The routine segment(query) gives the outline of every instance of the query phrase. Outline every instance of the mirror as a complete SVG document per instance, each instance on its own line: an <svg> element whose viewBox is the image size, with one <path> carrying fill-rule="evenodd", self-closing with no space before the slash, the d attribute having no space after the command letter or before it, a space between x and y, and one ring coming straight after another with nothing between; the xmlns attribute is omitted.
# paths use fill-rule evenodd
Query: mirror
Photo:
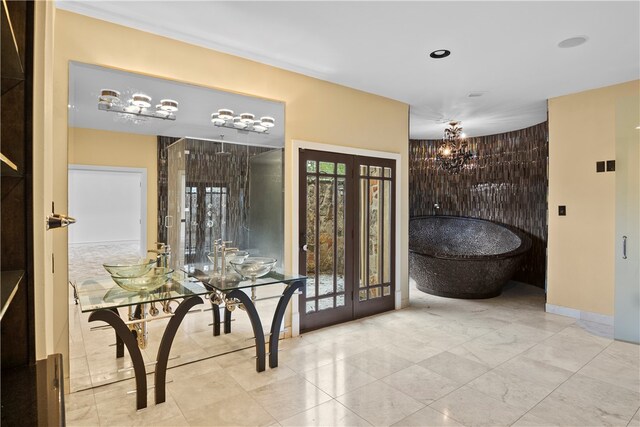
<svg viewBox="0 0 640 427"><path fill-rule="evenodd" d="M69 211L77 220L77 227L69 227L69 280L79 286L87 279L108 276L101 263L115 260L156 257L146 252L160 242L171 244L173 265L176 270L186 263L205 262L215 239L233 241L232 245L251 254L276 258L282 268L284 235L283 158L285 116L283 103L72 61L69 65ZM116 360L113 346L113 330L95 328L70 300L71 391L75 391L133 377L128 356ZM170 367L251 347L251 328L244 312L234 314L232 334L212 337L210 305L205 301L183 324L171 351ZM149 348L142 351L148 360L154 360L163 327L150 327ZM267 303L256 307L269 319L274 309ZM227 110L234 112L225 121Z"/></svg>

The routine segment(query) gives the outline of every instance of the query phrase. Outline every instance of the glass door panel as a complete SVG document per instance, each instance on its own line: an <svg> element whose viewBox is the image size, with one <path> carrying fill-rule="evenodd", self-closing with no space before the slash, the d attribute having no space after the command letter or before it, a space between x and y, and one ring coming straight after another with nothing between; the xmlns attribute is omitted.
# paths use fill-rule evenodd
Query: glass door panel
<svg viewBox="0 0 640 427"><path fill-rule="evenodd" d="M348 157L336 154L305 151L301 153L300 169L301 175L301 199L300 216L301 242L300 272L307 275L308 279L305 291L301 298L304 310L301 314L301 330L307 330L351 319L350 293L349 268L349 251L347 237L350 233L351 222L348 210L350 190L347 175L349 171Z"/></svg>
<svg viewBox="0 0 640 427"><path fill-rule="evenodd" d="M395 165L393 161L384 159L357 157L359 176L359 194L358 198L359 238L358 256L359 264L359 288L357 300L354 304L354 314L356 318L383 311L393 309L394 305L393 293L395 288L394 277L394 231L395 223L394 218L393 173Z"/></svg>
<svg viewBox="0 0 640 427"><path fill-rule="evenodd" d="M300 177L300 274L307 274L308 280L304 294L300 296L301 318L301 331L309 330L388 310L394 308L394 205L393 184L395 163L391 160L367 158L308 150L300 150Z"/></svg>

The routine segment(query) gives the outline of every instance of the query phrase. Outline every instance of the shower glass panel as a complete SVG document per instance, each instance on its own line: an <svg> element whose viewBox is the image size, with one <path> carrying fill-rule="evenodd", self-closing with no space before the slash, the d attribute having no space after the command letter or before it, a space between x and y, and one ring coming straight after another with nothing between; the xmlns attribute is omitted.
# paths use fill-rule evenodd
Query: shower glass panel
<svg viewBox="0 0 640 427"><path fill-rule="evenodd" d="M187 138L182 138L168 147L168 216L166 222L168 242L172 249L172 265L175 270L186 264L208 262L207 254L214 250L214 240L231 241L230 246L249 251L250 255L272 257L278 260L277 268L281 268L283 255L283 195L282 190L283 150L279 148L242 145Z"/></svg>
<svg viewBox="0 0 640 427"><path fill-rule="evenodd" d="M187 228L185 223L186 190L185 180L186 162L186 141L183 137L167 148L168 172L168 206L167 215L164 220L165 227L167 228L167 242L172 249L172 255L170 259L170 266L175 269L179 266L184 265L185 257L185 247L187 243Z"/></svg>

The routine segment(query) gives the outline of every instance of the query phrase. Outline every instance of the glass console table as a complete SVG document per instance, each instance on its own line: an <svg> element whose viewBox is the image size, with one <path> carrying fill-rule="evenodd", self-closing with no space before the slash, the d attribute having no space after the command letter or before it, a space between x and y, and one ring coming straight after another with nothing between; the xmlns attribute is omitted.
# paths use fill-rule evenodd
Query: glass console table
<svg viewBox="0 0 640 427"><path fill-rule="evenodd" d="M279 298L271 325L269 345L269 365L272 369L278 366L278 337L286 308L292 295L304 286L306 277L273 272L255 280L221 281L207 274L208 265L185 265L184 270L187 276L176 272L175 278L160 288L150 293L129 292L120 288L109 276L87 280L78 285L78 294L81 312L90 312L89 322L104 321L114 329L116 334L116 357L123 357L125 346L131 357L136 383L136 400L137 410L147 407L147 392L146 369L140 349L147 346L147 322L169 318L158 349L154 375L156 404L164 402L166 398L165 386L167 365L172 344L179 326L188 311L196 305L203 303L202 296L208 298L213 305L214 321L214 335L219 334L221 305L225 306L225 333L230 332L231 310L239 306L247 312L254 333L256 346L256 371L264 372L266 359L265 337L261 322L254 304L256 287L279 284L285 284L285 289ZM118 308L128 308L128 316L124 320L118 312ZM171 303L177 303L177 308L172 308ZM251 290L251 297L246 291Z"/></svg>
<svg viewBox="0 0 640 427"><path fill-rule="evenodd" d="M224 305L225 309L224 329L226 334L231 332L231 312L237 305L245 310L251 323L254 334L256 346L256 368L257 372L265 371L266 359L265 336L259 316L253 301L260 301L255 296L256 288L269 285L284 284L285 288L281 295L277 296L279 300L274 313L270 329L268 355L269 353L269 367L274 368L278 366L278 354L279 334L286 308L293 294L300 290L306 282L306 276L295 275L273 271L262 277L254 279L222 280L217 276L213 275L213 266L209 264L188 264L183 267L183 271L191 277L200 281L211 290L209 298L213 306L214 324L214 335L219 335L220 327L220 316L219 307ZM246 294L247 289L251 291L251 295Z"/></svg>
<svg viewBox="0 0 640 427"><path fill-rule="evenodd" d="M109 276L87 280L78 285L78 295L81 311L90 313L89 322L104 321L114 329L116 334L116 357L123 357L125 345L131 357L136 383L136 405L138 410L147 407L147 395L146 372L141 350L147 346L147 322L166 318L170 319L163 333L157 355L154 377L156 404L164 402L166 398L165 384L168 359L172 343L179 326L187 312L195 305L204 303L200 295L207 295L211 292L201 284L180 274L176 274L176 280L171 280L160 288L150 293L139 293L126 291L119 287ZM128 308L129 314L125 320L119 316L118 308ZM170 306L172 302L178 304L175 310ZM162 306L162 311L158 310L157 306Z"/></svg>

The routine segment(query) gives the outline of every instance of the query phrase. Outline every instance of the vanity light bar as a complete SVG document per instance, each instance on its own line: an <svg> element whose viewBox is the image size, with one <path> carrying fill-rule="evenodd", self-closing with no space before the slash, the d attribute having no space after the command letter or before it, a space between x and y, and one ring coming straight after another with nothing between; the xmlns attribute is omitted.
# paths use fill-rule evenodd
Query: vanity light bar
<svg viewBox="0 0 640 427"><path fill-rule="evenodd" d="M120 97L121 95L119 91L112 89L101 89L98 101L98 110L107 111L118 113L123 117L128 118L134 118L137 116L162 119L165 120L176 120L175 112L178 112L178 101L171 99L163 99L152 109L151 98L150 96L140 92L133 94L129 100L123 101Z"/></svg>
<svg viewBox="0 0 640 427"><path fill-rule="evenodd" d="M264 134L268 133L269 129L275 126L275 118L268 116L264 116L259 119L261 120L256 120L254 114L246 112L234 117L234 110L223 108L211 115L211 122L216 126Z"/></svg>

